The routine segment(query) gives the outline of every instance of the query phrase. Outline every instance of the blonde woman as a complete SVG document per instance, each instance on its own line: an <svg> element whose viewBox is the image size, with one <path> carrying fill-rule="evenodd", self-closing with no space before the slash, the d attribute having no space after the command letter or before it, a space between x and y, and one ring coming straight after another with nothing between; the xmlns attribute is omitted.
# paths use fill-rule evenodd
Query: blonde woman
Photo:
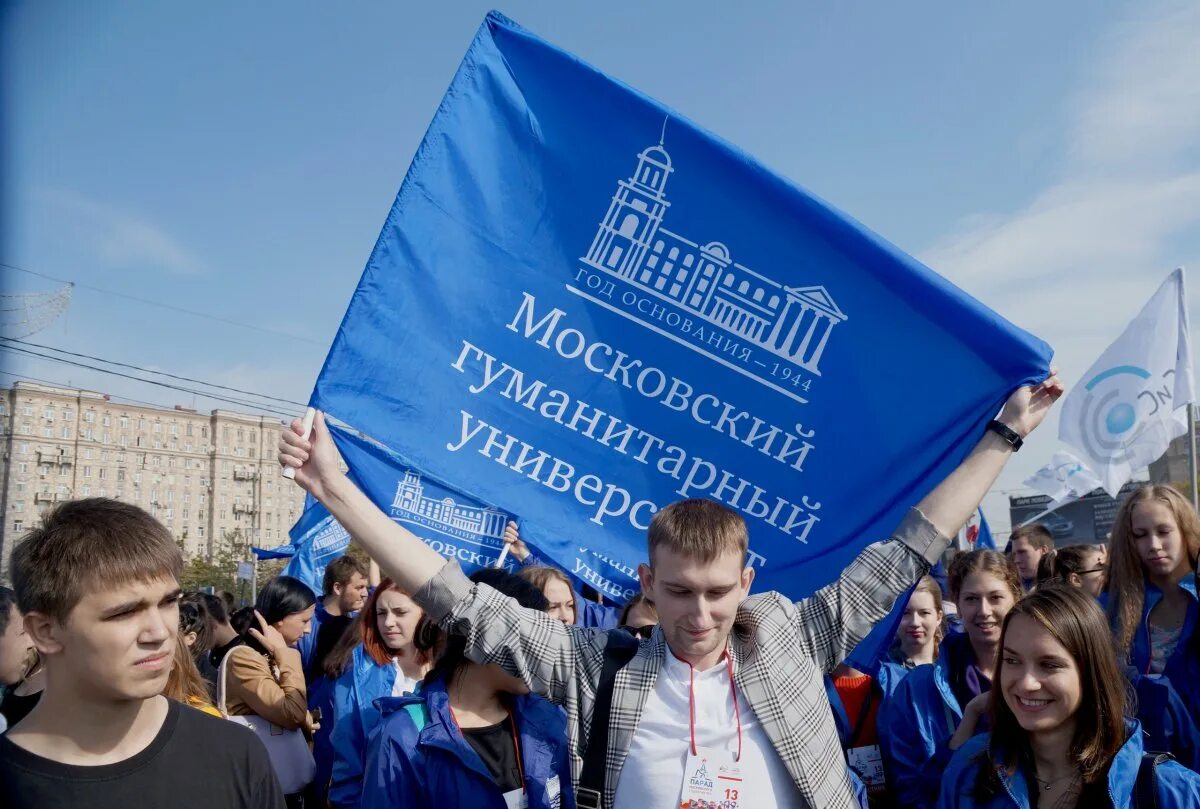
<svg viewBox="0 0 1200 809"><path fill-rule="evenodd" d="M1177 684L1187 679L1182 670L1185 654L1197 620L1197 594L1192 565L1200 550L1200 518L1189 502L1176 490L1167 486L1147 485L1133 492L1118 511L1112 533L1108 584L1104 602L1120 655L1141 674L1166 675Z"/></svg>

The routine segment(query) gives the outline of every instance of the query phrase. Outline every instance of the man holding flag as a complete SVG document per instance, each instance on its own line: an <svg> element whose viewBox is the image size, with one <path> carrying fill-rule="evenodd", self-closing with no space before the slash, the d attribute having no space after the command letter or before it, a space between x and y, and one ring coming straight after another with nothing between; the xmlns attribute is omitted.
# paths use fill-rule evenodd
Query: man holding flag
<svg viewBox="0 0 1200 809"><path fill-rule="evenodd" d="M964 462L914 508L889 540L868 546L837 579L810 597L794 603L775 592L747 598L755 572L746 566L746 527L737 513L711 500L680 501L660 511L651 521L649 563L639 569L642 588L658 607L662 627L614 677L607 721L612 723L600 785L579 791L579 806L613 807L621 796L648 805L666 805L680 799L716 797L715 780L694 777L702 767L739 781L737 806L853 807L857 804L842 757L820 676L846 657L903 592L925 574L976 508L1020 441L1036 428L1063 391L1056 375L1039 385L1017 389ZM294 479L326 507L392 578L445 629L465 637L471 660L497 664L567 710L574 774L584 769L583 748L596 714L597 694L611 633L570 626L520 606L485 586L472 584L458 568L385 514L342 473L322 414L317 415L309 441L299 419L281 436L279 462L296 470Z"/></svg>

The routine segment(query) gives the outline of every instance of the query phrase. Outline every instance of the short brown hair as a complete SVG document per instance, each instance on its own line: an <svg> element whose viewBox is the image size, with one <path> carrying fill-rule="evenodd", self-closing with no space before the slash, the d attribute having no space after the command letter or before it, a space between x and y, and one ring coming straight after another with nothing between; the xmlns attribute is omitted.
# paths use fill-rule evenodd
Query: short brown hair
<svg viewBox="0 0 1200 809"><path fill-rule="evenodd" d="M89 589L116 587L134 581L148 581L168 577L178 580L183 568L182 552L167 529L147 512L136 506L105 498L90 498L63 503L45 515L40 526L31 531L15 549L12 558L12 575L19 606L23 613L39 612L62 624Z"/></svg>
<svg viewBox="0 0 1200 809"><path fill-rule="evenodd" d="M655 552L660 546L702 562L710 562L728 551L736 552L744 563L748 547L748 533L744 519L732 510L714 501L705 499L688 499L673 503L658 511L652 518L648 532L648 554L652 565Z"/></svg>
<svg viewBox="0 0 1200 809"><path fill-rule="evenodd" d="M340 585L345 587L356 574L367 577L367 570L362 562L349 555L343 555L330 562L324 570L323 579L323 595L329 596L334 594L334 585Z"/></svg>
<svg viewBox="0 0 1200 809"><path fill-rule="evenodd" d="M988 573L1006 584L1018 602L1023 596L1023 590L1018 572L1013 562L1003 554L995 550L978 549L955 556L948 570L948 586L952 600L957 602L964 581L970 575L976 573Z"/></svg>
<svg viewBox="0 0 1200 809"><path fill-rule="evenodd" d="M1027 539L1033 548L1043 550L1052 550L1055 545L1052 533L1041 522L1015 527L1010 536L1010 544L1019 539Z"/></svg>

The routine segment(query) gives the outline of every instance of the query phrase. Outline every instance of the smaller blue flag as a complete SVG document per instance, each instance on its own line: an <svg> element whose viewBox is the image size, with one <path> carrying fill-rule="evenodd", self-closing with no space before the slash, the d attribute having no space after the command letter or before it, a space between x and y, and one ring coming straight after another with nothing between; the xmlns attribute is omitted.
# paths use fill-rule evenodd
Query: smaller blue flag
<svg viewBox="0 0 1200 809"><path fill-rule="evenodd" d="M293 553L290 561L281 574L290 576L303 582L312 589L319 599L323 594L323 581L325 567L336 558L344 554L351 541L350 536L325 508L314 500L307 507L289 533L292 540Z"/></svg>

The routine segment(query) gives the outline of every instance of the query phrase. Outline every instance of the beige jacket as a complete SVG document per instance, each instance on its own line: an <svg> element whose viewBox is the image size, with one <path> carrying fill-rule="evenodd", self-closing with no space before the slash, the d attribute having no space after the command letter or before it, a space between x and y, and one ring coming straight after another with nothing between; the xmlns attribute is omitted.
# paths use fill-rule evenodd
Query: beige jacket
<svg viewBox="0 0 1200 809"><path fill-rule="evenodd" d="M228 652L226 695L226 711L231 716L257 715L284 729L303 728L307 715L307 702L306 685L299 651L288 648L274 666L269 657L248 646L236 646Z"/></svg>

